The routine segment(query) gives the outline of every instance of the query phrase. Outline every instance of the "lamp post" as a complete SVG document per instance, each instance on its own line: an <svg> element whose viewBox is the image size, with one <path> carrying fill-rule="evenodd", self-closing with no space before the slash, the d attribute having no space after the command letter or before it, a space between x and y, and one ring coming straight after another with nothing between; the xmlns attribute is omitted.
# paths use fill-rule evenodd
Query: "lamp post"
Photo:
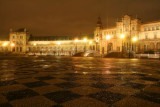
<svg viewBox="0 0 160 107"><path fill-rule="evenodd" d="M125 35L123 34L120 36L122 40L122 56L123 54L123 40L125 37Z"/></svg>
<svg viewBox="0 0 160 107"><path fill-rule="evenodd" d="M2 45L4 49L4 52L6 52L6 47L8 46L8 42L4 42Z"/></svg>
<svg viewBox="0 0 160 107"><path fill-rule="evenodd" d="M75 39L74 43L75 41L75 55L77 52L77 47L78 39Z"/></svg>
<svg viewBox="0 0 160 107"><path fill-rule="evenodd" d="M84 53L86 50L86 46L87 38L84 38L83 40L85 44L84 49Z"/></svg>
<svg viewBox="0 0 160 107"><path fill-rule="evenodd" d="M36 45L38 44L34 43L33 45L34 47L34 51L33 49L34 52L34 56L36 52Z"/></svg>
<svg viewBox="0 0 160 107"><path fill-rule="evenodd" d="M11 53L13 51L13 47L15 47L15 44L13 43L10 44L11 48Z"/></svg>
<svg viewBox="0 0 160 107"><path fill-rule="evenodd" d="M132 40L134 44L137 40L137 37L133 37ZM133 52L134 50L134 46L132 46L133 48ZM135 48L136 49L136 45ZM137 50L135 50L135 51L136 51Z"/></svg>
<svg viewBox="0 0 160 107"><path fill-rule="evenodd" d="M90 46L90 50L92 50L91 46L93 42L91 41L89 42Z"/></svg>
<svg viewBox="0 0 160 107"><path fill-rule="evenodd" d="M58 48L58 57L59 55L59 47L60 49L61 42L57 42Z"/></svg>
<svg viewBox="0 0 160 107"><path fill-rule="evenodd" d="M107 55L108 53L108 42L110 39L111 38L110 35L108 35L106 36L107 44Z"/></svg>

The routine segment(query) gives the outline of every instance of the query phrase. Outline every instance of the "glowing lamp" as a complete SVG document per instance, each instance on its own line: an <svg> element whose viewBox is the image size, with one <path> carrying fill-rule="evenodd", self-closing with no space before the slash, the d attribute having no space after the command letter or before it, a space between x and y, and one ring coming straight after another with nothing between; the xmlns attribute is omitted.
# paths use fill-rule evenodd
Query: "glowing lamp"
<svg viewBox="0 0 160 107"><path fill-rule="evenodd" d="M122 39L126 36L123 34L120 36L121 38Z"/></svg>
<svg viewBox="0 0 160 107"><path fill-rule="evenodd" d="M2 46L4 46L4 47L8 45L8 43L6 41L5 44L4 42Z"/></svg>
<svg viewBox="0 0 160 107"><path fill-rule="evenodd" d="M58 45L62 44L60 43L62 42L57 42Z"/></svg>
<svg viewBox="0 0 160 107"><path fill-rule="evenodd" d="M83 38L85 39L82 41L87 42L87 38Z"/></svg>
<svg viewBox="0 0 160 107"><path fill-rule="evenodd" d="M36 46L38 44L35 43L32 45Z"/></svg>
<svg viewBox="0 0 160 107"><path fill-rule="evenodd" d="M75 39L76 44L78 41L78 39Z"/></svg>
<svg viewBox="0 0 160 107"><path fill-rule="evenodd" d="M11 47L14 47L16 45L13 43L11 43Z"/></svg>
<svg viewBox="0 0 160 107"><path fill-rule="evenodd" d="M106 37L107 40L110 40L111 37L108 35Z"/></svg>
<svg viewBox="0 0 160 107"><path fill-rule="evenodd" d="M135 37L132 39L135 43L137 40L137 38Z"/></svg>
<svg viewBox="0 0 160 107"><path fill-rule="evenodd" d="M92 44L94 42L90 41L89 44Z"/></svg>

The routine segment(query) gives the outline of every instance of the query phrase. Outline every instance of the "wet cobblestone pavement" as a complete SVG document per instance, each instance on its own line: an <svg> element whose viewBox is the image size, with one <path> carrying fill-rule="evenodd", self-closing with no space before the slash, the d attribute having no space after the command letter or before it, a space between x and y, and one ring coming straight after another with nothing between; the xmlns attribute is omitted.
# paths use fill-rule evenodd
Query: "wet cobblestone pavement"
<svg viewBox="0 0 160 107"><path fill-rule="evenodd" d="M111 59L93 58L89 58L53 57L13 57L9 58L0 58L0 107L64 107L143 107L141 106L150 107L160 107L160 60L133 59Z"/></svg>

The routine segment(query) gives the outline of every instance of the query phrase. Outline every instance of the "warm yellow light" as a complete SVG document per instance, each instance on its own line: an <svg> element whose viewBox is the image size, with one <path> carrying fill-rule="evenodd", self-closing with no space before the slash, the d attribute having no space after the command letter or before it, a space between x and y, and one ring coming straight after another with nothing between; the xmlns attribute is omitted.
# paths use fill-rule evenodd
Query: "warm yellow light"
<svg viewBox="0 0 160 107"><path fill-rule="evenodd" d="M132 39L135 43L137 40L137 38L135 37Z"/></svg>
<svg viewBox="0 0 160 107"><path fill-rule="evenodd" d="M123 33L120 37L123 39L124 37L125 39L125 35Z"/></svg>
<svg viewBox="0 0 160 107"><path fill-rule="evenodd" d="M3 46L7 46L8 44L6 41L4 44L3 42Z"/></svg>
<svg viewBox="0 0 160 107"><path fill-rule="evenodd" d="M11 43L11 47L14 47L16 45L13 43Z"/></svg>
<svg viewBox="0 0 160 107"><path fill-rule="evenodd" d="M57 42L58 45L62 44L60 43L62 42Z"/></svg>
<svg viewBox="0 0 160 107"><path fill-rule="evenodd" d="M90 41L89 44L92 44L94 42Z"/></svg>
<svg viewBox="0 0 160 107"><path fill-rule="evenodd" d="M85 39L82 41L87 42L87 38L83 38Z"/></svg>
<svg viewBox="0 0 160 107"><path fill-rule="evenodd" d="M38 44L35 43L32 45L36 46Z"/></svg>
<svg viewBox="0 0 160 107"><path fill-rule="evenodd" d="M108 40L110 40L111 36L110 38L110 35L107 35L106 38Z"/></svg>
<svg viewBox="0 0 160 107"><path fill-rule="evenodd" d="M75 39L75 42L78 42L78 39Z"/></svg>

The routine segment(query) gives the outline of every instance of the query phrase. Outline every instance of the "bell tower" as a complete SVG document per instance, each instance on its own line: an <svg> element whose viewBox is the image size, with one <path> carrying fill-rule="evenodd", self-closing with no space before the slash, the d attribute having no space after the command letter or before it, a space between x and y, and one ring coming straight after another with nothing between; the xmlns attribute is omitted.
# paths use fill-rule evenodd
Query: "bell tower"
<svg viewBox="0 0 160 107"><path fill-rule="evenodd" d="M101 54L101 49L102 35L102 31L103 27L102 26L102 22L100 17L98 17L98 22L97 20L96 28L94 32L94 39L96 43L96 51L100 51Z"/></svg>

